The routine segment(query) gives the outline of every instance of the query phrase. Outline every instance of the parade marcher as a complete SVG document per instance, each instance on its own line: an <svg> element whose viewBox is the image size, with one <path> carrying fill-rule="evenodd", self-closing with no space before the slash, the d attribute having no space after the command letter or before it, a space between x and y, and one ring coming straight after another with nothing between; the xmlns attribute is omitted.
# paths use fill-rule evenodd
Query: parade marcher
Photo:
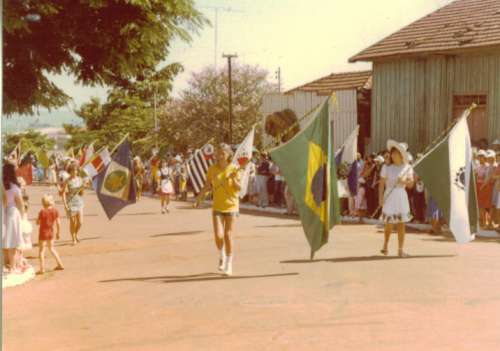
<svg viewBox="0 0 500 351"><path fill-rule="evenodd" d="M42 198L42 204L43 208L39 212L37 220L37 225L39 225L39 252L40 268L37 274L44 274L45 270L45 252L47 245L49 250L49 251L57 262L57 267L53 270L63 270L64 268L61 260L54 246L54 225L56 229L55 234L56 239L60 240L60 220L58 211L54 206L54 201L51 195L44 195Z"/></svg>
<svg viewBox="0 0 500 351"><path fill-rule="evenodd" d="M79 171L77 163L73 161L68 168L69 177L64 184L63 189L63 202L70 221L70 230L73 246L80 242L78 235L83 223L83 209L84 205L83 196L84 183L82 178L78 175Z"/></svg>
<svg viewBox="0 0 500 351"><path fill-rule="evenodd" d="M52 186L57 184L57 179L56 166L55 162L52 158L49 160L48 177L48 184Z"/></svg>
<svg viewBox="0 0 500 351"><path fill-rule="evenodd" d="M139 156L135 156L133 160L134 174L135 179L136 183L136 199L140 201L142 194L143 186L145 174L145 169Z"/></svg>
<svg viewBox="0 0 500 351"><path fill-rule="evenodd" d="M170 196L175 194L173 184L173 171L171 167L169 167L166 160L162 160L160 168L158 171L159 184L158 191L160 195L161 207L161 214L169 213L169 208L168 208L170 201Z"/></svg>
<svg viewBox="0 0 500 351"><path fill-rule="evenodd" d="M379 193L380 206L382 207L382 219L385 224L383 249L380 251L384 255L388 255L388 246L391 233L394 225L397 225L398 237L398 256L407 258L408 254L404 252L405 224L411 220L410 206L406 188L413 186L413 170L409 163L407 149L407 145L403 143L399 143L390 139L387 144L391 157L391 164L383 167L380 174Z"/></svg>
<svg viewBox="0 0 500 351"><path fill-rule="evenodd" d="M5 257L9 272L18 273L22 273L21 251L24 247L22 228L22 217L25 211L25 208L20 185L17 179L15 172L16 166L10 162L3 165L3 191L5 195L3 197L4 212L3 223L4 224L2 236L3 242L4 257Z"/></svg>
<svg viewBox="0 0 500 351"><path fill-rule="evenodd" d="M219 270L228 275L232 275L233 247L233 235L236 217L239 215L239 193L241 189L240 180L241 174L237 166L231 163L233 155L233 152L230 146L226 144L221 144L217 147L215 155L216 161L208 170L206 183L197 198L194 207L198 207L207 192L212 191L213 195L212 215L215 243L218 250L220 250Z"/></svg>

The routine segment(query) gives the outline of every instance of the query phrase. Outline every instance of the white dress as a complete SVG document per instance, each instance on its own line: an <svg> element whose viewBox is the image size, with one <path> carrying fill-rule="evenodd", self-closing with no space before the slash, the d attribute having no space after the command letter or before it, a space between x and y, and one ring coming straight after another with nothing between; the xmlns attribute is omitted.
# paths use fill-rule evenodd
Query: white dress
<svg viewBox="0 0 500 351"><path fill-rule="evenodd" d="M24 243L21 223L22 219L21 214L16 206L15 197L22 197L21 189L16 184L11 184L9 189L4 192L6 192L7 202L6 206L4 210L4 215L3 219L4 223L4 232L2 236L3 240L3 249L24 249Z"/></svg>
<svg viewBox="0 0 500 351"><path fill-rule="evenodd" d="M399 178L408 181L413 180L414 173L412 167L409 165L403 165L399 166L393 165L384 165L381 171L380 177L385 179L385 185L384 202L381 219L386 223L406 223L411 221L412 217L409 204L408 195L404 186L398 184Z"/></svg>
<svg viewBox="0 0 500 351"><path fill-rule="evenodd" d="M168 167L163 167L165 168L161 168L158 172L158 176L160 179L160 190L161 194L166 195L171 194L175 194L175 193L172 180L173 180L173 172L172 168Z"/></svg>

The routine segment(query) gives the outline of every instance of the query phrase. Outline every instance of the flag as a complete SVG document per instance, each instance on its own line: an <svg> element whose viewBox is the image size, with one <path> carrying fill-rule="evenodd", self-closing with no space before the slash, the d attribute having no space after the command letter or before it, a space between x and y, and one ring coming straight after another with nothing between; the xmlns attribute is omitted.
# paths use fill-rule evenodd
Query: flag
<svg viewBox="0 0 500 351"><path fill-rule="evenodd" d="M21 160L21 142L19 141L15 147L8 156L9 161L14 161L18 166Z"/></svg>
<svg viewBox="0 0 500 351"><path fill-rule="evenodd" d="M110 163L97 175L96 182L97 196L107 216L110 220L123 208L128 205L132 204L136 202L136 186L132 161L131 146L127 137L118 147L115 153L111 158Z"/></svg>
<svg viewBox="0 0 500 351"><path fill-rule="evenodd" d="M467 120L470 110L466 110L462 116L445 137L427 153L414 165L414 169L437 204L438 208L442 211L452 233L458 243L466 243L474 239L473 234L478 232L478 211L475 181L472 164L472 150L469 130Z"/></svg>
<svg viewBox="0 0 500 351"><path fill-rule="evenodd" d="M94 142L92 142L86 149L84 157L85 157L84 162L84 163L89 161L93 155L95 151L94 148Z"/></svg>
<svg viewBox="0 0 500 351"><path fill-rule="evenodd" d="M238 147L235 153L233 158L232 163L238 166L244 170L240 180L241 188L239 195L241 199L246 196L248 190L248 186L250 173L250 167L249 163L252 157L255 129L253 126L251 130L247 135L240 145Z"/></svg>
<svg viewBox="0 0 500 351"><path fill-rule="evenodd" d="M91 178L93 178L99 174L111 161L111 157L107 148L106 147L102 149L97 153L93 154L87 161L87 162L83 167L83 169L87 175Z"/></svg>
<svg viewBox="0 0 500 351"><path fill-rule="evenodd" d="M357 156L358 150L357 150L359 130L359 124L348 137L342 147L336 152L335 157L335 162L337 167L341 169L347 169L347 186L350 192L353 196L357 194L358 181L360 172L359 165L357 162Z"/></svg>
<svg viewBox="0 0 500 351"><path fill-rule="evenodd" d="M46 151L41 149L39 149L37 153L37 158L42 168L47 169L49 168L49 158Z"/></svg>
<svg viewBox="0 0 500 351"><path fill-rule="evenodd" d="M195 193L199 193L204 186L206 181L206 175L209 167L212 165L213 161L214 147L209 143L200 149L196 150L191 159L187 161L187 170L189 178L193 186Z"/></svg>
<svg viewBox="0 0 500 351"><path fill-rule="evenodd" d="M333 225L340 222L340 214L336 168L333 158L333 147L331 129L329 117L329 104L327 99L318 110L317 109L309 125L288 142L270 151L271 158L279 167L296 202L303 228L311 249L311 259L315 252L328 242L329 232Z"/></svg>
<svg viewBox="0 0 500 351"><path fill-rule="evenodd" d="M71 158L71 159L75 159L75 156L73 148L70 148L67 152L67 156Z"/></svg>
<svg viewBox="0 0 500 351"><path fill-rule="evenodd" d="M33 181L33 170L32 163L30 162L25 162L23 165L19 166L16 170L16 176L18 177L22 177L27 185L31 185Z"/></svg>

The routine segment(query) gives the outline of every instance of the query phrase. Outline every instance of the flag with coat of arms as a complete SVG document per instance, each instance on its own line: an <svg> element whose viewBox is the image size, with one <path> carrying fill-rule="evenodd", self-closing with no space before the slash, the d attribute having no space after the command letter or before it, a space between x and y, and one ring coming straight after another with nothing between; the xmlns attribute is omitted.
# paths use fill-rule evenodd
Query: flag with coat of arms
<svg viewBox="0 0 500 351"><path fill-rule="evenodd" d="M131 145L127 137L117 148L116 152L112 155L109 164L96 176L96 188L97 196L107 216L110 220L123 208L136 202L136 183L134 177L134 173L132 161Z"/></svg>

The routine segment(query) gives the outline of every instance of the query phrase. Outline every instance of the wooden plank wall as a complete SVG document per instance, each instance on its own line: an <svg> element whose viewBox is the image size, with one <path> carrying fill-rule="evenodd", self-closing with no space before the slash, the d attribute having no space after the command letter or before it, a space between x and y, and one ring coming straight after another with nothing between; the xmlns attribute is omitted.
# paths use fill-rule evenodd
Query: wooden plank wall
<svg viewBox="0 0 500 351"><path fill-rule="evenodd" d="M420 152L446 128L452 117L452 99L455 94L488 94L488 100L489 142L500 137L500 54L475 55L447 56L433 56L425 58L412 58L389 61L375 62L373 68L372 113L372 139L369 146L369 151L377 151L384 148L387 139L391 138L408 143L412 152Z"/></svg>
<svg viewBox="0 0 500 351"><path fill-rule="evenodd" d="M333 127L334 147L340 149L345 140L357 125L357 92L354 90L344 90L336 92L337 98L337 104L330 109L331 113L330 119ZM264 117L274 112L288 108L294 111L299 119L324 101L328 97L321 95L319 96L311 92L296 91L290 94L282 94L276 93L265 95L262 104L262 113ZM263 132L263 145L268 145L270 141ZM301 123L301 128L308 123L307 119Z"/></svg>

